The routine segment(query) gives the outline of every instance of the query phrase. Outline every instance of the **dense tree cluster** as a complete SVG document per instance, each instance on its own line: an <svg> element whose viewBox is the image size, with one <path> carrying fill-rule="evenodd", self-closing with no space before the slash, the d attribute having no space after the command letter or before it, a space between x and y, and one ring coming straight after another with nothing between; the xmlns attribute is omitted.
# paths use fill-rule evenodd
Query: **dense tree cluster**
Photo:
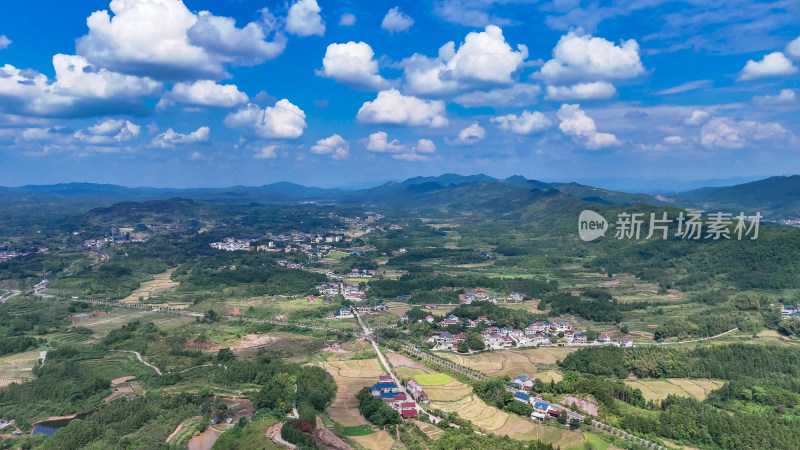
<svg viewBox="0 0 800 450"><path fill-rule="evenodd" d="M366 420L378 426L401 424L402 420L400 414L378 398L372 396L369 387L364 387L355 395L359 402L359 411Z"/></svg>

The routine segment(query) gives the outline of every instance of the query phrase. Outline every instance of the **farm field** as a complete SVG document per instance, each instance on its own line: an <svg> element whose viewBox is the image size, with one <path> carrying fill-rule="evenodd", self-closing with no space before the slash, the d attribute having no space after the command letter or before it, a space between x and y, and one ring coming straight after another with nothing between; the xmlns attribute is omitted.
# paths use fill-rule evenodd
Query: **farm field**
<svg viewBox="0 0 800 450"><path fill-rule="evenodd" d="M142 310L119 308L113 308L108 314L88 317L80 320L74 325L92 329L94 338L101 338L108 334L111 330L116 329L128 323L133 320L141 320L145 322L153 321L160 329L172 329L196 321L191 317L176 316L172 314L155 312L148 310L142 311Z"/></svg>
<svg viewBox="0 0 800 450"><path fill-rule="evenodd" d="M356 393L364 387L369 386L377 382L377 377L384 373L377 359L334 361L321 363L321 366L333 376L338 388L334 401L326 410L331 419L343 426L350 427L369 424L360 414L358 408L358 401L355 397ZM354 436L350 438L366 448L378 450L392 447L394 440L385 430L365 436Z"/></svg>
<svg viewBox="0 0 800 450"><path fill-rule="evenodd" d="M433 373L433 371L422 364L414 360L396 352L392 350L387 350L386 355L391 365L396 368L405 367L409 368L418 369L425 373Z"/></svg>
<svg viewBox="0 0 800 450"><path fill-rule="evenodd" d="M14 382L20 383L29 380L33 378L32 370L38 360L40 353L38 350L34 350L26 352L3 356L0 357L0 388Z"/></svg>
<svg viewBox="0 0 800 450"><path fill-rule="evenodd" d="M455 380L450 381L444 384L438 384L445 380L446 375L436 373L442 377L426 375L416 378L423 386L424 391L430 400L430 407L447 412L457 412L460 417L470 421L488 433L520 440L538 440L563 448L579 445L584 441L583 435L577 431L567 431L533 422L522 417L504 412L494 407L489 406L472 391L472 387ZM423 381L431 381L432 384L427 384Z"/></svg>
<svg viewBox="0 0 800 450"><path fill-rule="evenodd" d="M171 268L159 274L156 274L152 280L141 283L140 287L128 296L120 301L122 303L140 303L140 296L143 302L148 303L151 296L170 289L179 285L179 283L171 280L171 275L177 268L175 268Z"/></svg>
<svg viewBox="0 0 800 450"><path fill-rule="evenodd" d="M646 400L651 400L658 402L665 399L671 394L684 397L692 397L700 401L704 400L708 396L710 392L721 387L725 383L721 380L701 379L670 378L663 380L625 380L624 383L632 387L640 389Z"/></svg>
<svg viewBox="0 0 800 450"><path fill-rule="evenodd" d="M511 350L489 351L474 355L466 355L450 352L437 352L438 356L448 359L458 364L489 375L533 375L537 374L539 366L548 366L555 365L557 360L562 360L575 349L567 347L543 347L529 349Z"/></svg>

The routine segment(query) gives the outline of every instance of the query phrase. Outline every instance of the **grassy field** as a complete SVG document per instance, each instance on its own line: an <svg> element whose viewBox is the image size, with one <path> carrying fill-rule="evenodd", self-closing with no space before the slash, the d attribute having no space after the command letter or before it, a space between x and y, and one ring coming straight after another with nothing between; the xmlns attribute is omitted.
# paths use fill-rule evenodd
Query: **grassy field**
<svg viewBox="0 0 800 450"><path fill-rule="evenodd" d="M6 386L14 381L18 383L33 379L32 370L35 366L40 355L39 350L35 350L16 354L0 356L0 387Z"/></svg>
<svg viewBox="0 0 800 450"><path fill-rule="evenodd" d="M376 432L370 426L366 425L358 425L356 426L349 426L341 428L342 434L349 437L362 436L368 436Z"/></svg>
<svg viewBox="0 0 800 450"><path fill-rule="evenodd" d="M651 400L658 402L667 398L670 394L678 396L688 397L692 397L700 401L704 400L708 396L710 392L721 387L725 383L720 380L700 379L668 378L663 380L626 380L625 383L631 387L640 389L646 400Z"/></svg>
<svg viewBox="0 0 800 450"><path fill-rule="evenodd" d="M577 431L568 431L534 422L516 415L510 414L488 405L473 393L471 386L453 380L445 384L427 384L420 380L425 393L431 401L430 407L448 412L457 412L460 417L470 421L485 431L500 436L508 436L514 439L525 440L538 440L563 448L579 445L584 441L583 435ZM433 383L440 383L445 377L436 378L426 375L423 380L431 379Z"/></svg>
<svg viewBox="0 0 800 450"><path fill-rule="evenodd" d="M74 325L88 328L92 330L94 338L101 338L107 335L111 330L119 328L133 320L140 320L144 322L153 321L159 328L168 330L180 327L186 324L194 322L195 318L176 316L172 314L122 308L112 308L108 314L104 315L92 316L80 320Z"/></svg>
<svg viewBox="0 0 800 450"><path fill-rule="evenodd" d="M455 379L445 374L441 373L434 373L432 374L424 374L415 376L414 379L419 383L426 386L442 386L455 381Z"/></svg>
<svg viewBox="0 0 800 450"><path fill-rule="evenodd" d="M140 303L140 297L142 302L149 303L150 297L169 290L179 285L179 283L171 280L171 275L178 268L171 268L166 271L156 275L152 280L141 283L140 287L128 296L120 301L122 303ZM174 305L169 306L178 307Z"/></svg>
<svg viewBox="0 0 800 450"><path fill-rule="evenodd" d="M479 371L488 375L535 375L540 371L544 371L550 366L554 366L558 360L562 360L575 349L567 347L543 347L529 349L511 350L489 351L473 355L466 355L450 352L438 352L437 355L469 368Z"/></svg>

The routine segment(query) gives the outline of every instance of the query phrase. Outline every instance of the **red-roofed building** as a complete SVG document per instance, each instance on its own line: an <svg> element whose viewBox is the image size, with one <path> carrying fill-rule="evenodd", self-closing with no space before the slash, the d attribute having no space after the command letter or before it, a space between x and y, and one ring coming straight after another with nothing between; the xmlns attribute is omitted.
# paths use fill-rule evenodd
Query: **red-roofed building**
<svg viewBox="0 0 800 450"><path fill-rule="evenodd" d="M416 408L416 404L413 402L404 402L401 407L401 415L403 419L407 419L414 418L418 416L418 412Z"/></svg>

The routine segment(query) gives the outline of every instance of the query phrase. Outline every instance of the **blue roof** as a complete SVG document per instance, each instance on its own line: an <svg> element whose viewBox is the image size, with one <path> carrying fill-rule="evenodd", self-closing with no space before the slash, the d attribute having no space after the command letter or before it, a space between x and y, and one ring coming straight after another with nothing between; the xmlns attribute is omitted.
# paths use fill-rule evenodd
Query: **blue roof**
<svg viewBox="0 0 800 450"><path fill-rule="evenodd" d="M397 395L398 394L394 393L388 392L390 393L381 393L380 396L382 398L391 398L393 399L395 395Z"/></svg>
<svg viewBox="0 0 800 450"><path fill-rule="evenodd" d="M534 407L538 408L547 409L550 407L550 404L545 402L535 402L534 405Z"/></svg>
<svg viewBox="0 0 800 450"><path fill-rule="evenodd" d="M394 383L377 383L372 386L372 389L384 389L397 388L397 385Z"/></svg>
<svg viewBox="0 0 800 450"><path fill-rule="evenodd" d="M447 317L453 319L454 319L458 317L452 314L451 314Z"/></svg>
<svg viewBox="0 0 800 450"><path fill-rule="evenodd" d="M517 392L513 395L517 398L528 400L530 399L530 395L522 392Z"/></svg>
<svg viewBox="0 0 800 450"><path fill-rule="evenodd" d="M515 381L516 380L526 381L528 378L527 376L523 375L515 377Z"/></svg>
<svg viewBox="0 0 800 450"><path fill-rule="evenodd" d="M587 335L580 333L579 334L575 334L575 337L584 337Z"/></svg>

